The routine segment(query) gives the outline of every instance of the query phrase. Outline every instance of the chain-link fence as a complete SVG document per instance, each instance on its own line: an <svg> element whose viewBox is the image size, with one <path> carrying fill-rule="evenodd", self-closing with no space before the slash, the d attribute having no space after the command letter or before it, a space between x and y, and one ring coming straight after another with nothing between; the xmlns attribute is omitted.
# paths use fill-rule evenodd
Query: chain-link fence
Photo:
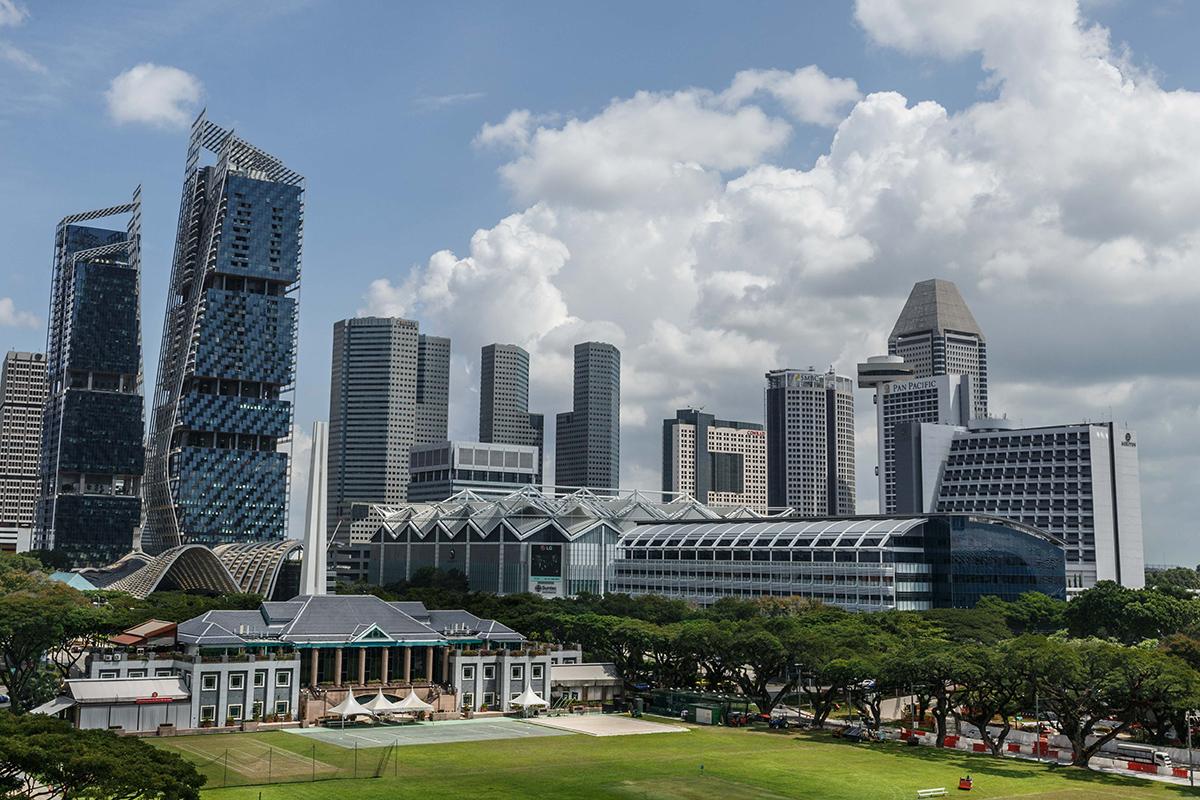
<svg viewBox="0 0 1200 800"><path fill-rule="evenodd" d="M365 748L339 748L301 744L294 748L281 748L248 737L232 748L224 741L210 745L200 737L179 738L168 746L193 764L206 779L205 788L217 788L360 778L377 778L398 773L397 745Z"/></svg>

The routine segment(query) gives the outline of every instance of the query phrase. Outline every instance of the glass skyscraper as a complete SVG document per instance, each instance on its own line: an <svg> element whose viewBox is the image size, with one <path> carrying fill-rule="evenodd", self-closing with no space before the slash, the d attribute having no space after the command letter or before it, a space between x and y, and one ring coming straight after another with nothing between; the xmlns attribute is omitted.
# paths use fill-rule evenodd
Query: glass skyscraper
<svg viewBox="0 0 1200 800"><path fill-rule="evenodd" d="M140 321L140 186L130 203L65 217L56 229L46 362L48 391L42 426L41 488L34 539L35 547L65 552L77 567L108 564L132 550L141 519L140 494L144 463L143 437L144 423ZM93 227L82 223L128 214L125 230Z"/></svg>
<svg viewBox="0 0 1200 800"><path fill-rule="evenodd" d="M187 158L177 237L166 311L148 451L144 548L153 553L180 544L260 541L283 538L286 534L290 440L302 234L304 179L277 159L211 122L202 114L193 125ZM214 164L200 165L204 151L215 155Z"/></svg>

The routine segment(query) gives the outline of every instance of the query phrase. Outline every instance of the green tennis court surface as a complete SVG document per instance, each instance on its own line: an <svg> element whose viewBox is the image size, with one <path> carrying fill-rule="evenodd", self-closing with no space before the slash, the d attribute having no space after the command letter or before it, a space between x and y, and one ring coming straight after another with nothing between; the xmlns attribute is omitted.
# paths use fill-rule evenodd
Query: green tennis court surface
<svg viewBox="0 0 1200 800"><path fill-rule="evenodd" d="M503 739L515 739L570 735L569 732L527 723L517 719L507 718L489 718L483 719L431 722L406 725L339 729L335 727L288 729L286 733L346 748L383 747L393 745L419 745Z"/></svg>

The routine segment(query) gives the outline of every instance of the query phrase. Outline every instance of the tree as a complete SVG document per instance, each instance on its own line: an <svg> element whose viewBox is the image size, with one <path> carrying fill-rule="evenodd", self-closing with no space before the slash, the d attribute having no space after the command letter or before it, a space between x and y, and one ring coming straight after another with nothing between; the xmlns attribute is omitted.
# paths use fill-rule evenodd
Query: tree
<svg viewBox="0 0 1200 800"><path fill-rule="evenodd" d="M1147 588L1160 589L1180 589L1190 591L1200 590L1200 571L1184 567L1172 567L1161 571L1147 572L1145 582Z"/></svg>
<svg viewBox="0 0 1200 800"><path fill-rule="evenodd" d="M992 609L1002 614L1012 634L1036 633L1051 634L1065 627L1064 614L1067 606L1067 602L1038 592L1025 592L1014 601L1005 601L995 596L987 596L980 599L975 608L980 609Z"/></svg>
<svg viewBox="0 0 1200 800"><path fill-rule="evenodd" d="M1065 613L1065 620L1072 636L1079 638L1089 637L1112 638L1126 644L1134 644L1145 639L1159 639L1200 624L1200 601L1182 598L1154 589L1138 590L1128 589L1110 581L1100 581L1093 587L1083 592L1068 604Z"/></svg>
<svg viewBox="0 0 1200 800"><path fill-rule="evenodd" d="M1149 647L1129 647L1098 640L1065 640L1037 637L1023 637L1013 648L1014 655L1036 678L1036 686L1043 706L1052 711L1051 724L1071 741L1073 749L1072 765L1086 767L1093 756L1107 743L1136 724L1151 719L1155 709L1171 704L1168 698L1175 698L1181 703L1195 703L1200 677L1180 660ZM1098 722L1110 720L1118 723L1089 743Z"/></svg>
<svg viewBox="0 0 1200 800"><path fill-rule="evenodd" d="M731 645L732 658L739 666L732 677L745 696L753 700L763 713L768 713L787 695L795 690L797 677L794 668L801 649L801 639L796 621L788 616L743 623L735 628Z"/></svg>
<svg viewBox="0 0 1200 800"><path fill-rule="evenodd" d="M204 779L193 766L174 753L152 746L137 738L118 736L109 731L93 730L80 731L57 719L36 715L17 716L0 711L0 784L10 797L81 800L198 800Z"/></svg>
<svg viewBox="0 0 1200 800"><path fill-rule="evenodd" d="M947 733L947 720L954 708L952 698L956 685L966 670L959 654L961 646L938 639L928 638L908 645L898 658L897 667L909 675L914 685L923 689L929 697L929 710L934 716L936 727L936 745L942 747Z"/></svg>
<svg viewBox="0 0 1200 800"><path fill-rule="evenodd" d="M979 730L981 738L994 757L1000 755L1006 739L1011 730L1013 717L1021 710L1023 700L1030 692L1030 678L1011 653L1007 642L995 647L971 647L959 654L960 673L952 694L952 713L957 721L965 720ZM994 734L989 726L999 717L999 732Z"/></svg>
<svg viewBox="0 0 1200 800"><path fill-rule="evenodd" d="M41 571L24 572L9 561L0 571L0 682L8 687L14 711L21 713L46 700L47 682L41 678L48 655L65 649L77 638L93 635L104 628L106 617L104 611L92 605L82 593L62 583L51 580Z"/></svg>

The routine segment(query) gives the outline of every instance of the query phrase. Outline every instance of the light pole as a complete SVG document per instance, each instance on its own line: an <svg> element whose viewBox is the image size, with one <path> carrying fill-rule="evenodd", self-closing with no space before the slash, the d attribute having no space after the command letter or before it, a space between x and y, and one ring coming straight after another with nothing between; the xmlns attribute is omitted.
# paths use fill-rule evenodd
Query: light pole
<svg viewBox="0 0 1200 800"><path fill-rule="evenodd" d="M1187 740L1189 759L1188 769L1189 775L1189 783L1191 787L1195 787L1193 756L1192 731L1192 726L1200 721L1200 714L1194 711L1185 714L1185 723L1188 729Z"/></svg>

